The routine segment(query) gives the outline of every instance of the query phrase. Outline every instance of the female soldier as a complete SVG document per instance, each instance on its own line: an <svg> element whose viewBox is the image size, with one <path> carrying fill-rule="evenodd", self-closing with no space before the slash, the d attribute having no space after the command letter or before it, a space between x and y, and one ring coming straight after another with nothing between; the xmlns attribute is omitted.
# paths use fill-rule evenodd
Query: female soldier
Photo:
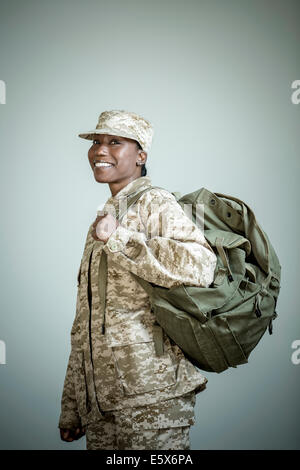
<svg viewBox="0 0 300 470"><path fill-rule="evenodd" d="M151 449L156 450L189 449L189 430L194 421L195 394L204 389L207 380L185 357L179 347L161 330L163 351L158 354L154 337L158 327L147 294L131 273L152 283L168 288L182 284L208 287L213 280L216 258L202 232L186 215L171 193L163 189L153 188L145 191L119 222L115 214L126 206L127 200L147 188L151 188L151 180L146 174L145 164L152 140L153 128L147 120L137 114L119 109L101 113L96 129L79 136L93 141L88 156L95 180L109 185L111 195L104 207L104 215L98 216L89 229L78 276L78 289L76 314L71 333L71 350L63 390L59 426L62 440L70 442L86 434L87 449Z"/></svg>

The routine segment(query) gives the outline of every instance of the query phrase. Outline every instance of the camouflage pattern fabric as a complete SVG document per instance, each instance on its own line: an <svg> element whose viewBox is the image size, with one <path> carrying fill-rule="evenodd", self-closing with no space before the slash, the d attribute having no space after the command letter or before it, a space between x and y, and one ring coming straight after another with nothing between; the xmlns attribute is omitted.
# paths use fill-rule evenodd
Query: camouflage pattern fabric
<svg viewBox="0 0 300 470"><path fill-rule="evenodd" d="M131 207L121 223L106 243L94 240L91 235L92 224L88 233L78 275L78 291L75 317L71 333L71 350L63 389L59 427L71 428L103 419L104 412L127 410L141 406L157 405L167 400L182 396L194 390L198 392L204 389L207 380L186 358L179 347L171 341L166 334L162 332L163 353L158 356L154 344L155 319L147 294L130 273L135 274L147 280L168 288L182 283L199 286L208 286L213 280L216 258L200 229L188 218L172 194L165 190L155 188L144 193L135 205ZM104 210L113 212L125 201L127 196L152 185L149 177L140 177L130 183L106 202ZM99 276L99 266L103 249L107 257L106 305L101 294L101 280Z"/></svg>
<svg viewBox="0 0 300 470"><path fill-rule="evenodd" d="M86 431L86 442L87 450L187 450L191 447L189 438L190 426L194 424L194 415L195 395L193 392L182 397L168 400L157 405L151 405L143 407L138 407L125 410L107 412L104 418L95 422L88 424Z"/></svg>

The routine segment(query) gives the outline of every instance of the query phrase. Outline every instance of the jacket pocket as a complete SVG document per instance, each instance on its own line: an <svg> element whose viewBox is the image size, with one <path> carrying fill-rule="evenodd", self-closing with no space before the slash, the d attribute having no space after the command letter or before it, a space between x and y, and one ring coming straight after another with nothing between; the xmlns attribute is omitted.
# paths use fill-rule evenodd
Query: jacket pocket
<svg viewBox="0 0 300 470"><path fill-rule="evenodd" d="M149 405L134 408L132 412L132 419L131 426L133 430L141 432L145 430L154 430L179 427L191 426L195 424L195 417L194 410L196 399L194 391L185 395L161 402Z"/></svg>
<svg viewBox="0 0 300 470"><path fill-rule="evenodd" d="M168 350L164 351L162 355L156 356L154 341L147 342L143 342L112 347L112 351L115 363L116 372L123 388L124 395L128 396L150 392L156 390L162 390L166 388L171 387L176 383L176 369L175 364Z"/></svg>

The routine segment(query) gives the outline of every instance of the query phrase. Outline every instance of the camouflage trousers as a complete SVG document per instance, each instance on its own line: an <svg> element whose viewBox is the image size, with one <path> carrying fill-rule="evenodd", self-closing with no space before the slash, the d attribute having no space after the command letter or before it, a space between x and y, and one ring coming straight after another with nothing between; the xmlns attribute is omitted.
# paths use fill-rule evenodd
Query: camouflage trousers
<svg viewBox="0 0 300 470"><path fill-rule="evenodd" d="M151 405L132 408L125 410L119 410L106 412L103 419L93 422L88 423L86 427L86 446L87 450L190 450L190 437L189 439L190 426L195 423L194 413L195 397L195 393L193 392L183 396Z"/></svg>

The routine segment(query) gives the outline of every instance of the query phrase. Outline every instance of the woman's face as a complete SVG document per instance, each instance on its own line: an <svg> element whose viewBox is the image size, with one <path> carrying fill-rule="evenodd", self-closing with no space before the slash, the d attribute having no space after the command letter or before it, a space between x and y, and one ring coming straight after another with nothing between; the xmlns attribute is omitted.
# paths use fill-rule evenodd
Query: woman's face
<svg viewBox="0 0 300 470"><path fill-rule="evenodd" d="M123 186L141 175L141 166L136 165L137 162L146 162L147 153L139 149L135 140L128 138L105 134L94 135L93 143L89 150L88 154L89 162L94 174L95 180L100 183L122 183Z"/></svg>

